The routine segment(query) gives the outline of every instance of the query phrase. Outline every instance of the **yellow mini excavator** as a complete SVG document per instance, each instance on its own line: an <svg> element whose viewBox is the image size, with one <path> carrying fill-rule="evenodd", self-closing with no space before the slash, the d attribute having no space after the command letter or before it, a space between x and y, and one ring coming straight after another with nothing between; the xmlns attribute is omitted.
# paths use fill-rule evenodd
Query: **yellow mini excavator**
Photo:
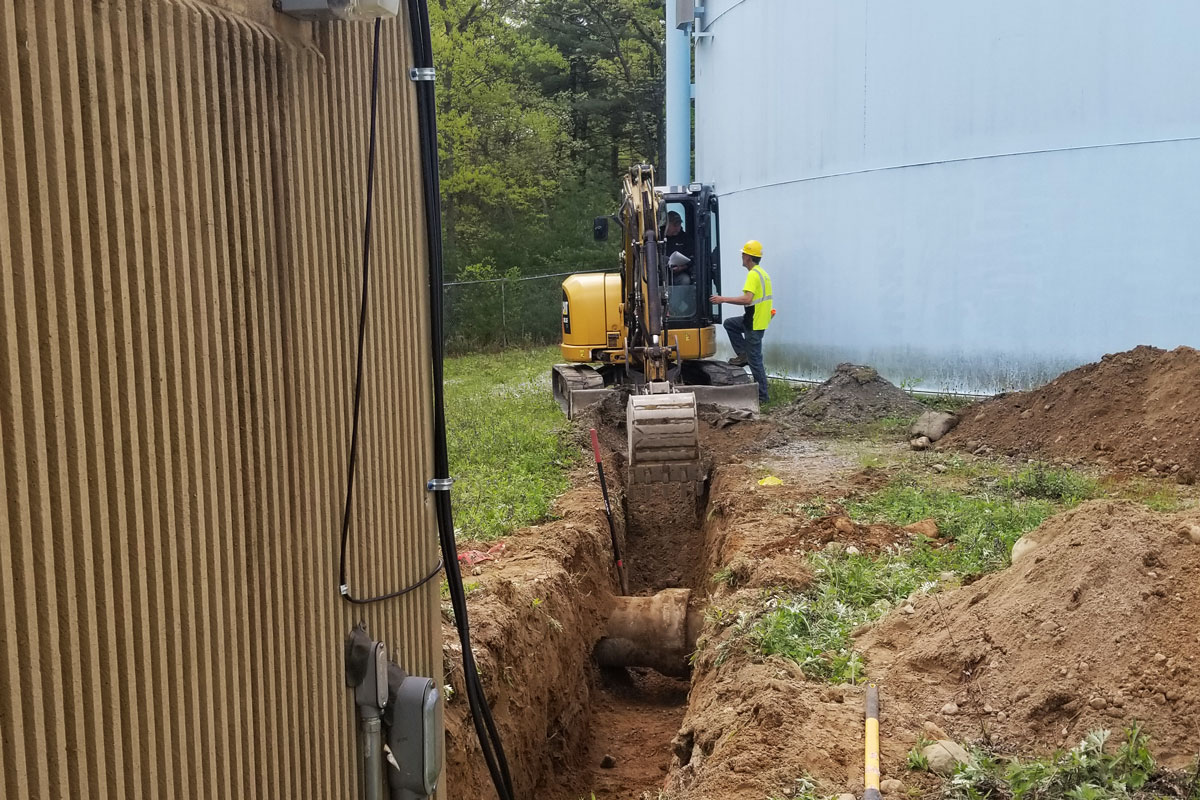
<svg viewBox="0 0 1200 800"><path fill-rule="evenodd" d="M710 359L716 351L716 325L721 319L721 306L709 303L709 296L721 293L718 227L718 201L711 186L655 187L653 167L643 164L630 169L623 182L623 199L616 219L622 233L621 271L570 275L562 284L562 352L565 363L553 367L554 396L568 417L614 393L627 394L628 476L635 483L695 481L701 479L696 404L700 402L758 411L757 386L743 368ZM608 239L609 216L594 221L595 239Z"/></svg>

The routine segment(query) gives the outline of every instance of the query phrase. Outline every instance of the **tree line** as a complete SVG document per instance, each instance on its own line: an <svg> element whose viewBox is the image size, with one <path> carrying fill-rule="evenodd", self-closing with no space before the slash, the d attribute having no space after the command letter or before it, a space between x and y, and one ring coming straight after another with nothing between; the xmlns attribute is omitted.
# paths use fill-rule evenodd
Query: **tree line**
<svg viewBox="0 0 1200 800"><path fill-rule="evenodd" d="M596 245L591 236L591 218L615 211L621 175L630 164L648 161L661 166L664 136L663 103L664 35L663 0L435 0L431 5L437 84L438 120L447 280L462 281L615 267L616 255L612 244ZM488 329L501 318L495 293L463 291L446 295L450 335L463 347L496 344ZM559 290L553 281L552 292L540 287L550 306L537 297L514 306L516 314L533 318L515 320L528 340L556 340Z"/></svg>

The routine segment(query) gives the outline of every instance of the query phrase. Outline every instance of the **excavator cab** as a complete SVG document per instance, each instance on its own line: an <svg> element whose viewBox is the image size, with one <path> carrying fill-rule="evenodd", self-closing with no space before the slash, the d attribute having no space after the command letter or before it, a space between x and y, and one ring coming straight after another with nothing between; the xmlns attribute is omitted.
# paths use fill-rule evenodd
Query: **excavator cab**
<svg viewBox="0 0 1200 800"><path fill-rule="evenodd" d="M612 394L628 394L629 460L632 480L641 482L697 480L699 465L696 403L711 403L754 411L758 409L757 386L743 368L711 359L716 351L716 326L721 320L721 307L707 298L721 292L718 199L711 186L697 183L684 187L653 187L653 169L645 165L632 168L625 179L623 202L615 219L622 231L621 271L570 275L562 284L562 363L552 368L554 397L569 417ZM607 239L610 218L600 217L592 223L597 240Z"/></svg>

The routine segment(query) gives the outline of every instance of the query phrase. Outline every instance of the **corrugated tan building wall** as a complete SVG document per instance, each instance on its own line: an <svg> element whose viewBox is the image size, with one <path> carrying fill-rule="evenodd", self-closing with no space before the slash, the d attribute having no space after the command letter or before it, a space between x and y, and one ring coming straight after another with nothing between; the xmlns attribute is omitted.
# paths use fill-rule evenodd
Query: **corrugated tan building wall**
<svg viewBox="0 0 1200 800"><path fill-rule="evenodd" d="M360 276L371 25L310 26L274 16L266 0L17 0L0 13L0 434L3 442L0 559L0 794L5 798L353 798L358 790L355 710L343 677L343 638L360 618L407 669L441 680L437 580L406 598L363 608L347 606L336 590L340 515L345 485ZM407 21L384 24L374 264L350 582L357 594L382 593L415 581L437 561L434 519L423 487L431 465L427 285L414 94L410 83Z"/></svg>

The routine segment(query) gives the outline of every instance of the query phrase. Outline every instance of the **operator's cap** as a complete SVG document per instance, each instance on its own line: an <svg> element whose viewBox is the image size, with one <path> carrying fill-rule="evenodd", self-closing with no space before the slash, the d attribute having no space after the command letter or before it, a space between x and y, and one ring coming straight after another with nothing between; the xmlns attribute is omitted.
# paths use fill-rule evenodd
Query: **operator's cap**
<svg viewBox="0 0 1200 800"><path fill-rule="evenodd" d="M763 255L763 248L761 243L757 240L748 240L743 246L741 252L752 257L761 258Z"/></svg>

